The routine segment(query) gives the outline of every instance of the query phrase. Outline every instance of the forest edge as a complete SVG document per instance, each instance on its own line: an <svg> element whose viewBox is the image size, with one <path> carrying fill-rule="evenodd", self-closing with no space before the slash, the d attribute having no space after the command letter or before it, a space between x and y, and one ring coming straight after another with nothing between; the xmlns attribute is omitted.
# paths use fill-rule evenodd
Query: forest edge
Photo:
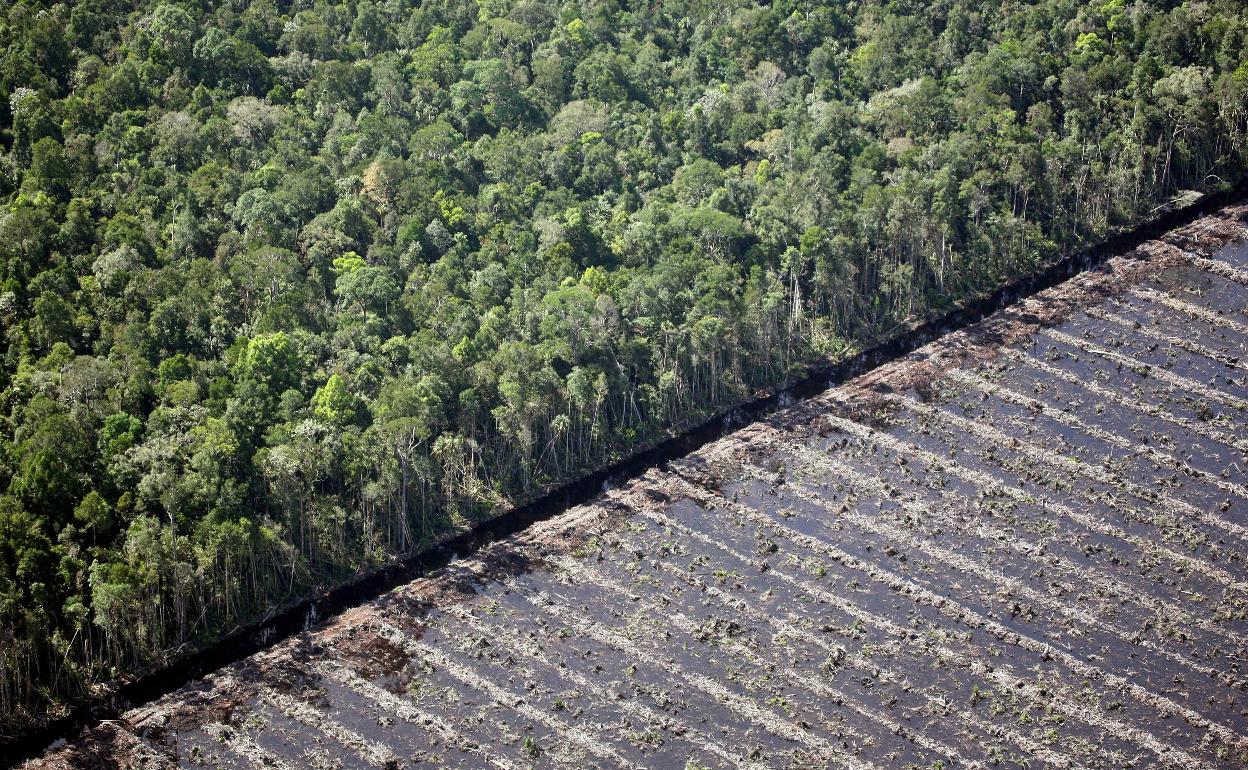
<svg viewBox="0 0 1248 770"><path fill-rule="evenodd" d="M1211 215L1248 200L1248 181L1230 189L1204 194L1187 204L1167 208L1150 220L1057 259L1042 270L1001 287L942 316L919 323L848 358L814 364L803 377L790 384L762 390L749 400L720 410L698 425L644 447L594 472L547 490L526 503L501 511L463 532L451 534L434 546L340 586L293 601L263 620L246 626L202 648L136 677L108 684L106 693L78 703L64 716L12 736L0 736L6 767L13 767L126 712L175 691L193 681L271 647L404 584L438 571L460 556L474 552L596 498L607 484L615 485L636 478L749 425L782 408L812 398L833 387L903 357L945 335L960 330L1068 280ZM1040 319L1041 327L1056 319ZM1219 243L1231 238L1218 234Z"/></svg>

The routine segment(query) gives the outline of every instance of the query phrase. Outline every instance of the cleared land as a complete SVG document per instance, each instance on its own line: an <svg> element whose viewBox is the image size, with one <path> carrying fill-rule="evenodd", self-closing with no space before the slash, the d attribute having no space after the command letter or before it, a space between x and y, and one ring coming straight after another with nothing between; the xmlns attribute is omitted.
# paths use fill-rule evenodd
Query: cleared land
<svg viewBox="0 0 1248 770"><path fill-rule="evenodd" d="M899 768L1248 767L1248 248L1241 244L1248 207L1199 222L762 422L417 582L52 750L32 767L96 766L274 768L398 767Z"/></svg>

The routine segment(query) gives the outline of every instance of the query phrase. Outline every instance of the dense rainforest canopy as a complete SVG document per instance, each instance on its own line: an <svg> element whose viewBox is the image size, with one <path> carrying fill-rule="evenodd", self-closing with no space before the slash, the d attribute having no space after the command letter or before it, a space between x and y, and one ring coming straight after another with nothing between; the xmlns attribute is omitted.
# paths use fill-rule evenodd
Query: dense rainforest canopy
<svg viewBox="0 0 1248 770"><path fill-rule="evenodd" d="M1153 211L1182 193L1236 183L1248 159L1248 11L1236 0L714 0L232 0L88 0L54 3L15 0L0 14L0 329L0 723L7 732L46 716L103 681L161 663L316 588L365 571L799 373L805 366L884 337Z"/></svg>

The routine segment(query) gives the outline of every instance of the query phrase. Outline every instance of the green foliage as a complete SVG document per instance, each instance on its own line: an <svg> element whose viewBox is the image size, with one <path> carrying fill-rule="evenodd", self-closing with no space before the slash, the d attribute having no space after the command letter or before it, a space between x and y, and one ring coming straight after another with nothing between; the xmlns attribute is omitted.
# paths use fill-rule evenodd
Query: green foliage
<svg viewBox="0 0 1248 770"><path fill-rule="evenodd" d="M325 384L317 390L312 400L314 413L321 419L332 425L340 426L349 423L355 415L355 398L350 392L343 377L336 373L331 375Z"/></svg>
<svg viewBox="0 0 1248 770"><path fill-rule="evenodd" d="M388 2L58 3L15 0L0 17L0 260L0 626L0 670L25 673L0 687L0 729L87 692L94 682L143 669L292 598L410 553L438 537L801 374L822 356L860 347L1036 268L1045 260L1147 215L1177 196L1242 180L1248 148L1248 13L1232 0L1037 0L1025 3L622 2Z"/></svg>
<svg viewBox="0 0 1248 770"><path fill-rule="evenodd" d="M122 413L110 415L104 419L98 433L98 449L101 460L106 464L132 447L142 435L143 427L142 421L131 415Z"/></svg>
<svg viewBox="0 0 1248 770"><path fill-rule="evenodd" d="M234 369L237 381L258 384L270 393L275 395L300 383L302 366L297 352L289 336L284 331L257 335L247 341Z"/></svg>
<svg viewBox="0 0 1248 770"><path fill-rule="evenodd" d="M112 508L108 502L99 492L92 490L82 500L74 510L74 518L78 526L90 533L93 539L101 540L109 535L114 525L114 521Z"/></svg>

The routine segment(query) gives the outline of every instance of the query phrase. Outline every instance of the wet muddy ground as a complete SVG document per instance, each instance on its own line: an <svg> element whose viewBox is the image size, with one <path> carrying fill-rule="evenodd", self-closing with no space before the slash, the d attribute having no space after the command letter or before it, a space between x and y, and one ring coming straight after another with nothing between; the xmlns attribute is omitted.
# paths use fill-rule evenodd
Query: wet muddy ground
<svg viewBox="0 0 1248 770"><path fill-rule="evenodd" d="M1248 246L1242 243L1248 208L1206 218L855 380L784 411L487 549L60 746L28 767L273 768L825 768L1246 768L1248 762Z"/></svg>

